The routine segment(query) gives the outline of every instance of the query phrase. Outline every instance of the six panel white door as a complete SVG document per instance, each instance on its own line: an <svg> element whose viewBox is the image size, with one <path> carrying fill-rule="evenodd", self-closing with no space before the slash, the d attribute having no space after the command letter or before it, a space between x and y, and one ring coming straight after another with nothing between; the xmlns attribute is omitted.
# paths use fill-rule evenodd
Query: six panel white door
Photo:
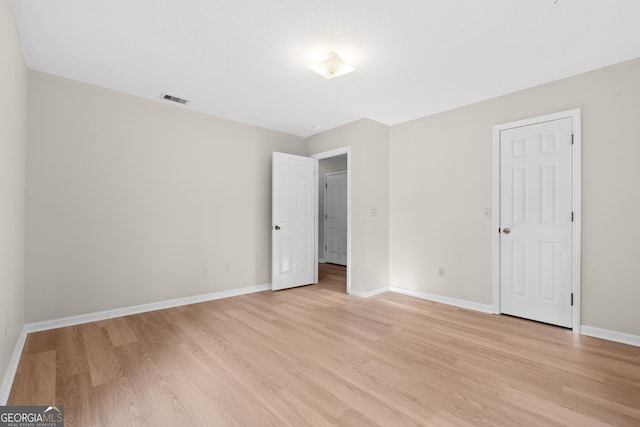
<svg viewBox="0 0 640 427"><path fill-rule="evenodd" d="M347 265L347 174L344 170L343 172L330 173L325 176L325 220L324 224L325 236L325 262L343 265Z"/></svg>
<svg viewBox="0 0 640 427"><path fill-rule="evenodd" d="M316 161L311 158L282 153L273 152L272 185L272 290L277 290L314 283L317 264L316 260L315 225L315 219L314 215L316 191L315 170Z"/></svg>
<svg viewBox="0 0 640 427"><path fill-rule="evenodd" d="M501 161L500 220L501 224L500 263L500 306L503 313L566 327L572 327L571 289L572 193L572 118L566 118L501 131L500 138Z"/></svg>

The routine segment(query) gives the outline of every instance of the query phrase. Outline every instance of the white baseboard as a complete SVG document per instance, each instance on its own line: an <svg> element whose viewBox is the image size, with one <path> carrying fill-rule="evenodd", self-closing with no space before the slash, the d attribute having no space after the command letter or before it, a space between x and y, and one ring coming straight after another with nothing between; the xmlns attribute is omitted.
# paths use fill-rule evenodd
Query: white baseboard
<svg viewBox="0 0 640 427"><path fill-rule="evenodd" d="M118 317L175 307L208 301L231 297L269 290L271 289L271 284L264 284L229 290L180 298L152 303L120 308L91 313L39 322L29 323L25 325L26 332L34 332L47 330L86 323Z"/></svg>
<svg viewBox="0 0 640 427"><path fill-rule="evenodd" d="M319 258L318 261L318 263L326 263L325 259L323 258Z"/></svg>
<svg viewBox="0 0 640 427"><path fill-rule="evenodd" d="M389 287L382 287L377 289L366 291L355 290L351 289L349 293L351 295L366 298L380 294L389 291Z"/></svg>
<svg viewBox="0 0 640 427"><path fill-rule="evenodd" d="M460 299L424 292L405 289L392 286L389 289L390 291L406 295L431 301L445 304L481 312L490 314L493 313L493 306Z"/></svg>
<svg viewBox="0 0 640 427"><path fill-rule="evenodd" d="M23 327L15 346L7 368L4 375L2 382L0 385L0 406L5 406L7 402L20 359L26 340L27 332L26 327Z"/></svg>
<svg viewBox="0 0 640 427"><path fill-rule="evenodd" d="M589 336L603 339L607 340L631 345L640 347L640 336L594 327L583 325L581 325L581 334Z"/></svg>

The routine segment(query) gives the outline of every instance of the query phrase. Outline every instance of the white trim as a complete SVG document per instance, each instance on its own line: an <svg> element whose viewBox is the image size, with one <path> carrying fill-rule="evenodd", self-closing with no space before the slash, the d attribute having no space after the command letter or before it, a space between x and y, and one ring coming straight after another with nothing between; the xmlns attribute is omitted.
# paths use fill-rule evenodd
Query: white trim
<svg viewBox="0 0 640 427"><path fill-rule="evenodd" d="M372 290L366 291L353 290L351 291L351 295L364 298L368 298L377 295L384 293L389 291L391 289L388 287L383 287Z"/></svg>
<svg viewBox="0 0 640 427"><path fill-rule="evenodd" d="M6 406L17 370L24 346L26 341L27 331L26 327L23 327L15 346L1 384L0 387L0 406Z"/></svg>
<svg viewBox="0 0 640 427"><path fill-rule="evenodd" d="M493 299L492 312L500 315L500 242L498 231L500 224L500 132L504 130L544 122L566 118L572 118L572 131L574 138L572 161L572 207L574 215L574 220L572 224L572 291L574 295L574 305L572 311L572 329L574 333L580 334L581 328L580 322L581 316L581 279L580 275L581 267L581 145L581 109L575 109L517 121L493 126L493 210L492 233L492 267Z"/></svg>
<svg viewBox="0 0 640 427"><path fill-rule="evenodd" d="M319 258L318 261L318 263L324 263L322 264L326 263L325 259L323 258Z"/></svg>
<svg viewBox="0 0 640 427"><path fill-rule="evenodd" d="M501 314L500 305L500 236L498 232L500 225L500 132L497 126L493 126L493 148L492 185L492 228L491 232L492 238L492 291L493 297L492 314Z"/></svg>
<svg viewBox="0 0 640 427"><path fill-rule="evenodd" d="M352 222L351 220L352 206L351 202L352 198L352 189L351 185L352 181L351 152L351 147L348 146L343 147L311 155L311 157L317 160L317 161L346 154L347 156L347 261L346 284L346 290L347 294L351 294L351 258L352 236ZM315 231L315 235L316 243L318 240L318 220L316 216ZM316 198L315 211L317 214L319 202L319 194ZM320 177L316 174L317 179L316 186L318 189ZM317 250L317 243L316 245L316 252ZM317 270L317 263L316 265L316 272Z"/></svg>
<svg viewBox="0 0 640 427"><path fill-rule="evenodd" d="M264 291L271 290L271 284L265 284L246 287L242 288L216 292L139 305L83 314L79 315L26 324L25 328L27 332L35 332L82 324L102 320L147 312L203 302L226 298Z"/></svg>
<svg viewBox="0 0 640 427"><path fill-rule="evenodd" d="M454 298L426 292L411 290L392 286L388 289L393 292L430 301L476 311L490 314L494 311L492 305L478 303L471 301Z"/></svg>
<svg viewBox="0 0 640 427"><path fill-rule="evenodd" d="M626 344L640 347L640 336L636 335L630 334L584 325L582 325L581 330L582 335L584 335L607 340Z"/></svg>
<svg viewBox="0 0 640 427"><path fill-rule="evenodd" d="M582 228L581 223L581 203L582 191L581 180L582 171L581 167L582 163L582 156L581 151L582 145L581 122L581 109L571 110L571 114L573 127L573 168L572 209L574 213L574 219L572 233L572 291L574 295L574 301L572 321L573 329L574 333L581 334L581 232Z"/></svg>

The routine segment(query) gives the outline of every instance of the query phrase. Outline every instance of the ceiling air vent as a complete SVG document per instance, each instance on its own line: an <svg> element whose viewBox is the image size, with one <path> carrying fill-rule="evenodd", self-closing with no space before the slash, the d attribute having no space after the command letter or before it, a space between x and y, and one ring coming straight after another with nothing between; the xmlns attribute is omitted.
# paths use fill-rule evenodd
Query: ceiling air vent
<svg viewBox="0 0 640 427"><path fill-rule="evenodd" d="M191 101L185 99L174 96L168 94L162 93L160 97L162 99L167 100L181 104L187 104Z"/></svg>

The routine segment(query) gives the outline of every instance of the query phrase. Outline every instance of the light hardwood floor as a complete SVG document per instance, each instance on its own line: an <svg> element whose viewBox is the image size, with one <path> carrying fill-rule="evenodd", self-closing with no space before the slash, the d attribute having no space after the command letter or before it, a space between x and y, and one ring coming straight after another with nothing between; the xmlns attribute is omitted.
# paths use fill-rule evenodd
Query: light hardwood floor
<svg viewBox="0 0 640 427"><path fill-rule="evenodd" d="M489 315L389 293L366 299L345 295L344 267L321 265L321 284L289 290L254 294L30 334L24 349L8 404L64 405L67 426L151 426L358 425L408 426L415 425L503 425L640 426L640 348L574 335L567 330L510 317Z"/></svg>

